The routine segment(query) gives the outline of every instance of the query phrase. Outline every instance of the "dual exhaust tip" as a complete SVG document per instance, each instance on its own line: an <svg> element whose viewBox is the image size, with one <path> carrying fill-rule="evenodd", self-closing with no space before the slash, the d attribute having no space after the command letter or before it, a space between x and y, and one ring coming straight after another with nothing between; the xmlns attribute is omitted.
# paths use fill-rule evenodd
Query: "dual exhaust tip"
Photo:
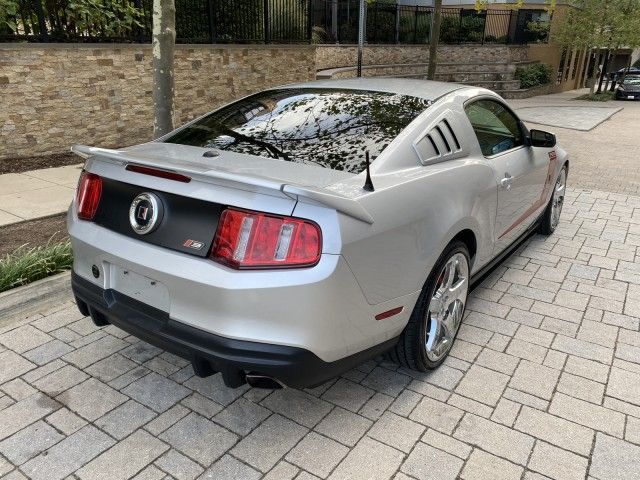
<svg viewBox="0 0 640 480"><path fill-rule="evenodd" d="M280 389L285 386L278 380L271 377L254 372L246 372L242 370L234 368L226 368L219 371L225 386L232 388L238 388L245 384L255 388L270 389ZM218 372L208 360L196 357L192 359L192 366L197 377L205 378L218 373Z"/></svg>
<svg viewBox="0 0 640 480"><path fill-rule="evenodd" d="M254 388L269 389L280 389L284 387L282 383L275 379L274 378L257 374L247 373L245 377L247 384Z"/></svg>

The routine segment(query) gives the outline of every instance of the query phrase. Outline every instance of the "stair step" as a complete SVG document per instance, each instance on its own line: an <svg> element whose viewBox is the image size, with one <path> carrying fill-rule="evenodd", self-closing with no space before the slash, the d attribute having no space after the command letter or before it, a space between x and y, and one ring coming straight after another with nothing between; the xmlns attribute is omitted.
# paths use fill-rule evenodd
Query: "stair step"
<svg viewBox="0 0 640 480"><path fill-rule="evenodd" d="M462 81L455 81L452 83L459 83L471 86L475 86L492 90L498 93L505 91L517 91L520 87L520 80L492 80L480 81L476 80ZM409 78L426 79L426 74L416 74L414 75L391 75L386 77L399 78Z"/></svg>
<svg viewBox="0 0 640 480"><path fill-rule="evenodd" d="M519 62L515 63L501 62L481 62L459 63L438 63L437 70L437 74L451 74L476 72L481 73L498 73L507 74L515 72L517 65L532 62ZM402 64L389 64L367 65L362 66L364 76L384 76L404 74L415 74L426 73L428 65L425 61L420 63ZM356 66L349 66L322 70L317 73L317 79L340 78L347 78L355 76Z"/></svg>
<svg viewBox="0 0 640 480"><path fill-rule="evenodd" d="M516 90L520 88L520 80L495 80L491 81L470 81L465 84L485 88L496 91L512 90Z"/></svg>
<svg viewBox="0 0 640 480"><path fill-rule="evenodd" d="M482 63L439 63L437 67L438 72L444 73L461 72L498 72L503 73L514 72L516 68L516 63L497 62L491 63L484 62Z"/></svg>
<svg viewBox="0 0 640 480"><path fill-rule="evenodd" d="M499 81L514 80L514 72L492 72L490 71L486 72L482 71L462 72L453 72L445 73L437 71L435 76L436 80L443 81L463 83L478 81L484 81L488 80L495 81Z"/></svg>

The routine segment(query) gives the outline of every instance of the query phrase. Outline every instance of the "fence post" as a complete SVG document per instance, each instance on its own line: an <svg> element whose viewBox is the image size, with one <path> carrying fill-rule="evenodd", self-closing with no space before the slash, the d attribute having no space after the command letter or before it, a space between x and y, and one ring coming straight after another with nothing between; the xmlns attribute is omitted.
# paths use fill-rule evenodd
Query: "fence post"
<svg viewBox="0 0 640 480"><path fill-rule="evenodd" d="M484 45L485 41L486 34L486 30L487 22L489 18L490 12L488 9L485 13L484 17L483 30L482 36L481 45Z"/></svg>
<svg viewBox="0 0 640 480"><path fill-rule="evenodd" d="M366 5L365 0L359 0L358 40L357 61L357 77L362 77L362 72L363 50L366 37Z"/></svg>
<svg viewBox="0 0 640 480"><path fill-rule="evenodd" d="M418 43L417 39L418 27L418 20L419 6L417 5L415 6L414 21L414 42L412 43L416 44Z"/></svg>
<svg viewBox="0 0 640 480"><path fill-rule="evenodd" d="M516 32L517 26L517 20L515 27L512 32L512 26L514 19L514 10L512 10L509 14L509 24L507 36L506 40L506 44L510 44L515 43Z"/></svg>
<svg viewBox="0 0 640 480"><path fill-rule="evenodd" d="M210 43L215 44L217 39L216 36L216 24L214 0L208 0L209 24L209 29Z"/></svg>
<svg viewBox="0 0 640 480"><path fill-rule="evenodd" d="M338 0L331 0L331 29L332 35L336 43L339 43L338 30Z"/></svg>
<svg viewBox="0 0 640 480"><path fill-rule="evenodd" d="M396 2L396 11L395 22L396 26L395 31L393 37L393 41L396 43L400 43L400 7Z"/></svg>
<svg viewBox="0 0 640 480"><path fill-rule="evenodd" d="M313 40L313 31L314 17L313 19L314 9L313 0L308 0L307 3L307 40L310 45Z"/></svg>
<svg viewBox="0 0 640 480"><path fill-rule="evenodd" d="M463 14L463 10L461 7L459 15L459 25L457 33L458 44L461 44L461 34L462 28Z"/></svg>
<svg viewBox="0 0 640 480"><path fill-rule="evenodd" d="M263 0L263 23L264 39L264 43L266 44L270 43L271 39L270 25L269 10L269 0Z"/></svg>
<svg viewBox="0 0 640 480"><path fill-rule="evenodd" d="M39 29L40 37L43 42L48 42L48 34L42 1L43 0L34 0L36 13L38 20Z"/></svg>
<svg viewBox="0 0 640 480"><path fill-rule="evenodd" d="M399 42L400 19L400 7L397 3L396 5L395 14L395 31L394 40L397 45Z"/></svg>
<svg viewBox="0 0 640 480"><path fill-rule="evenodd" d="M142 27L138 26L136 28L137 36L136 34L136 39L137 43L143 43L143 32ZM142 9L142 5L141 0L134 0L134 8L139 11Z"/></svg>

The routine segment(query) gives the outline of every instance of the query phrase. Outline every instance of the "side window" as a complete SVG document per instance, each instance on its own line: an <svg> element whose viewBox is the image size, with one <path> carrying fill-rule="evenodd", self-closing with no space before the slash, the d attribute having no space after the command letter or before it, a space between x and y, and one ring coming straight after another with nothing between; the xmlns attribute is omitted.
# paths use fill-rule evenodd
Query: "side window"
<svg viewBox="0 0 640 480"><path fill-rule="evenodd" d="M465 111L471 123L479 142L483 155L490 156L498 154L519 146L523 144L523 138L517 117L516 117L499 102L491 100L479 100L469 104L465 107Z"/></svg>

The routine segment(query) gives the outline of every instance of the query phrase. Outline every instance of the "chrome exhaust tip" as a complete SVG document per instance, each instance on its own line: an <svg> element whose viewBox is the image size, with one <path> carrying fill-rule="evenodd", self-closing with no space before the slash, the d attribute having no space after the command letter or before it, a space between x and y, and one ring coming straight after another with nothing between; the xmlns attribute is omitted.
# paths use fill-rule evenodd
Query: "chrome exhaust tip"
<svg viewBox="0 0 640 480"><path fill-rule="evenodd" d="M250 386L254 388L269 389L280 389L284 387L282 383L274 378L258 374L248 373L245 377L246 381Z"/></svg>

